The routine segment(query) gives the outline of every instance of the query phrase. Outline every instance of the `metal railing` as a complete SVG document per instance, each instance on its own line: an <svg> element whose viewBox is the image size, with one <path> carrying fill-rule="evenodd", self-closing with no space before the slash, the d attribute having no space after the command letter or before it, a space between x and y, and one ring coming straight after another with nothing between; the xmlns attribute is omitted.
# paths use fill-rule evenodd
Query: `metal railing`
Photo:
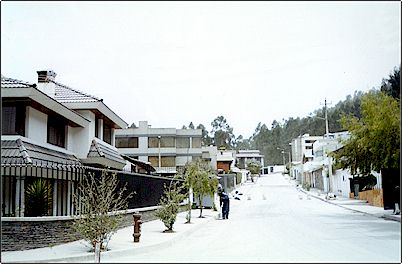
<svg viewBox="0 0 402 264"><path fill-rule="evenodd" d="M128 209L138 208L157 205L164 190L164 186L169 184L172 178L158 176L105 169L83 166L65 165L52 163L52 165L32 164L1 164L1 171L2 188L1 193L1 205L2 203L1 215L5 217L25 217L48 216L62 216L75 215L76 211L74 207L73 194L77 194L79 184L85 175L92 173L97 177L101 177L102 173L116 173L118 178L118 185L117 189L126 186L128 192L134 192L133 197L129 200ZM37 182L41 178L41 185Z"/></svg>

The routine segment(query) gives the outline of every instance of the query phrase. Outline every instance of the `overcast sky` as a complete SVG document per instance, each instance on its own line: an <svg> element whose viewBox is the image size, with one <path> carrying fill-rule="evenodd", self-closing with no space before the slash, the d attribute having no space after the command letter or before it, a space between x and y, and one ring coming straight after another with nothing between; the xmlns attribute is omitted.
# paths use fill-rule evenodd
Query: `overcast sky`
<svg viewBox="0 0 402 264"><path fill-rule="evenodd" d="M235 135L251 136L259 121L270 127L274 119L281 121L290 117L304 117L322 106L325 98L334 105L356 90L366 91L379 86L383 77L387 77L401 61L401 6L399 2L207 2L25 2L1 2L1 72L4 76L37 83L37 70L52 69L57 73L56 81L103 99L106 104L129 124L146 119L153 127L170 127L179 128L192 122L196 125L202 122L210 131L212 122L218 115L223 115L234 130Z"/></svg>

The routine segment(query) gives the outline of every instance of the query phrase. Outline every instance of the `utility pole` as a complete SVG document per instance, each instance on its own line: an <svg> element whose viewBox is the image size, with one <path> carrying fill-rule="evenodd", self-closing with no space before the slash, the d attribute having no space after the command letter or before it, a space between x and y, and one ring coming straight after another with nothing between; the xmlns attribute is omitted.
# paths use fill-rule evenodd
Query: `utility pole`
<svg viewBox="0 0 402 264"><path fill-rule="evenodd" d="M161 167L161 149L160 151L161 145L161 137L160 135L156 138L158 138L158 161L159 171Z"/></svg>
<svg viewBox="0 0 402 264"><path fill-rule="evenodd" d="M328 118L327 111L328 113L327 108L327 101L325 97L324 104L325 119L324 117L325 121L325 123L326 129L325 136L328 136L329 134ZM324 118L320 117L318 118L322 119Z"/></svg>

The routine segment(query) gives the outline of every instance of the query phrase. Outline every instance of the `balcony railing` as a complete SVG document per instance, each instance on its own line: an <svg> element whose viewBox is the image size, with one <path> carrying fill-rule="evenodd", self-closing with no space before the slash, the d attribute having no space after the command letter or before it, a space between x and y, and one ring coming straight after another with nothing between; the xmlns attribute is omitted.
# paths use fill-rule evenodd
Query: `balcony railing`
<svg viewBox="0 0 402 264"><path fill-rule="evenodd" d="M153 167L156 169L156 173L177 173L177 168L175 167Z"/></svg>

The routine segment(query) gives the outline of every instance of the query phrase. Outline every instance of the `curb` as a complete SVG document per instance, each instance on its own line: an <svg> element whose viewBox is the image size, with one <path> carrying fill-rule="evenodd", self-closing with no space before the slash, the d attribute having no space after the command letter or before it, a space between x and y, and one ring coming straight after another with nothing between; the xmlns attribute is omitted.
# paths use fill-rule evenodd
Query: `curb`
<svg viewBox="0 0 402 264"><path fill-rule="evenodd" d="M392 215L386 215L384 214L380 216L373 214L361 211L347 207L344 206L336 203L334 203L325 199L312 194L308 193L304 190L302 188L298 189L307 195L309 195L317 199L321 200L330 204L334 205L356 212L361 213L375 217L380 218L396 221L401 222L400 218Z"/></svg>

